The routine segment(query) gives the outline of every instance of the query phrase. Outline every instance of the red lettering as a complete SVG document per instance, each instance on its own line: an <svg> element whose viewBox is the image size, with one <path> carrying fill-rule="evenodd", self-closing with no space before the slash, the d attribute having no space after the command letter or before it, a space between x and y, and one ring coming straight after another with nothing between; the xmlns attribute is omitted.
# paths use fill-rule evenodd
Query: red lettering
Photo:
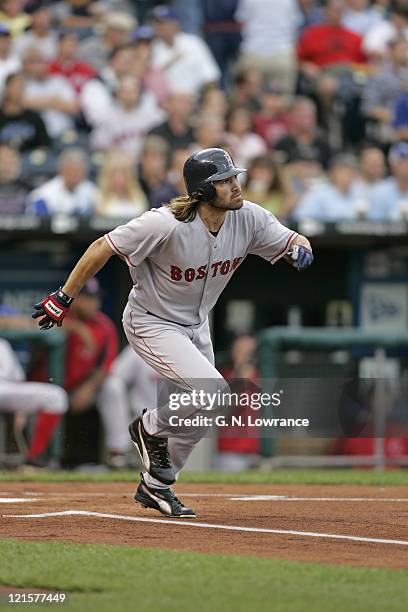
<svg viewBox="0 0 408 612"><path fill-rule="evenodd" d="M191 268L187 268L189 269L186 269L184 275L185 279L187 282L191 282L194 280L196 272L195 273L195 269Z"/></svg>
<svg viewBox="0 0 408 612"><path fill-rule="evenodd" d="M175 266L171 266L171 279L176 281L180 281L182 278L182 271L179 267Z"/></svg>
<svg viewBox="0 0 408 612"><path fill-rule="evenodd" d="M238 266L240 263L242 259L242 257L235 257L232 264L232 270L235 270Z"/></svg>
<svg viewBox="0 0 408 612"><path fill-rule="evenodd" d="M207 266L205 265L201 266L200 266L197 271L198 272L197 276L197 280L202 279L206 276L206 270Z"/></svg>
<svg viewBox="0 0 408 612"><path fill-rule="evenodd" d="M219 261L212 264L211 267L213 269L213 273L212 277L215 277L218 271L219 266L222 264L222 261Z"/></svg>
<svg viewBox="0 0 408 612"><path fill-rule="evenodd" d="M231 264L230 260L227 260L222 264L221 269L221 273L222 275L226 275L229 272Z"/></svg>

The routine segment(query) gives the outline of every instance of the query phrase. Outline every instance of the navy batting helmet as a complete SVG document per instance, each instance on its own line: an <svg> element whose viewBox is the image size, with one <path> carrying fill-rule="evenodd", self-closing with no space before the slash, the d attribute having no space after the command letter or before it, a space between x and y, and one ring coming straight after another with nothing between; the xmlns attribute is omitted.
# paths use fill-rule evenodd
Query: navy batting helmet
<svg viewBox="0 0 408 612"><path fill-rule="evenodd" d="M206 201L210 201L216 197L216 191L213 182L226 179L246 171L245 169L236 167L231 157L225 150L218 148L210 148L198 152L190 156L186 161L184 165L183 172L184 179L188 195L196 197L201 200Z"/></svg>

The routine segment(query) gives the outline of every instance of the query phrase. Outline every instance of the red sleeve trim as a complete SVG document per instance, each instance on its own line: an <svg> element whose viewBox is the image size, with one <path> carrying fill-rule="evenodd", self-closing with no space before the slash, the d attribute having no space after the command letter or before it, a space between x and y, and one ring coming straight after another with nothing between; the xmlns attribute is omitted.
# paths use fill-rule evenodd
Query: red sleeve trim
<svg viewBox="0 0 408 612"><path fill-rule="evenodd" d="M135 265L131 262L130 258L117 247L114 243L110 235L109 234L105 234L104 236L108 243L115 252L121 257L125 260L130 267L135 267Z"/></svg>
<svg viewBox="0 0 408 612"><path fill-rule="evenodd" d="M292 232L288 238L283 249L275 256L268 261L272 264L273 264L281 257L283 256L293 238L299 235L295 232Z"/></svg>

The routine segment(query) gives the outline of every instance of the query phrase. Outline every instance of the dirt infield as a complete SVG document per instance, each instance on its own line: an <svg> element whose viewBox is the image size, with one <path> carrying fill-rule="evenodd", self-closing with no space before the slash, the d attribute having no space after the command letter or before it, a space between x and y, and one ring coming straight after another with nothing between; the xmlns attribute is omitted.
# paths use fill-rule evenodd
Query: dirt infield
<svg viewBox="0 0 408 612"><path fill-rule="evenodd" d="M152 510L143 509L133 502L134 487L130 484L38 483L4 483L0 488L0 536L33 541L66 540L79 543L98 543L195 551L223 554L251 555L301 561L309 561L377 567L408 568L408 487L255 485L195 485L181 484L176 487L176 494L199 514L197 519L174 521Z"/></svg>

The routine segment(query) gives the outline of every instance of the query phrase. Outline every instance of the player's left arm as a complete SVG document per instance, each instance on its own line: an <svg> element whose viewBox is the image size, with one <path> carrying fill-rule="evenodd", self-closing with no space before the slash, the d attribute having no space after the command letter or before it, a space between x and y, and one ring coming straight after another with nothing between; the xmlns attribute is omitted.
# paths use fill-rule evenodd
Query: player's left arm
<svg viewBox="0 0 408 612"><path fill-rule="evenodd" d="M311 266L314 260L312 247L309 240L304 235L297 234L290 243L288 251L284 258L287 262L298 270L302 270Z"/></svg>

